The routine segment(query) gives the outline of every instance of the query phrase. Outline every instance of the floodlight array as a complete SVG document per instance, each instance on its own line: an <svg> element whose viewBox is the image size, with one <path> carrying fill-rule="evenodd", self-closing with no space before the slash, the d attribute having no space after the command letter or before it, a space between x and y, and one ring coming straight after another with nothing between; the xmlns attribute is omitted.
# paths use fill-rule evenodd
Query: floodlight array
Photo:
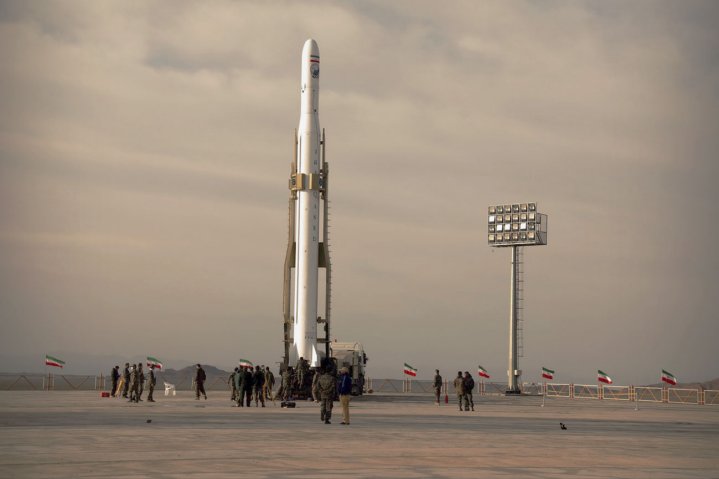
<svg viewBox="0 0 719 479"><path fill-rule="evenodd" d="M547 216L538 212L536 203L520 203L516 204L488 206L488 245L499 247L504 246L520 246L547 245Z"/></svg>

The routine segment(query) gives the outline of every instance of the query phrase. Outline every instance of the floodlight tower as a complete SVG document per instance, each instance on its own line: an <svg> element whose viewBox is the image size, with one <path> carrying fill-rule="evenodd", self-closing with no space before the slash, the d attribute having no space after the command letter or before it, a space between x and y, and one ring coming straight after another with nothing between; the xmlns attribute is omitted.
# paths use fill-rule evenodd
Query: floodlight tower
<svg viewBox="0 0 719 479"><path fill-rule="evenodd" d="M519 381L521 374L518 363L519 339L518 317L521 310L520 302L522 298L518 293L523 289L520 266L521 262L521 246L547 245L547 215L537 212L536 203L521 203L517 204L489 206L488 211L488 244L493 247L512 247L511 262L509 350L508 365L508 383L507 394L520 394Z"/></svg>

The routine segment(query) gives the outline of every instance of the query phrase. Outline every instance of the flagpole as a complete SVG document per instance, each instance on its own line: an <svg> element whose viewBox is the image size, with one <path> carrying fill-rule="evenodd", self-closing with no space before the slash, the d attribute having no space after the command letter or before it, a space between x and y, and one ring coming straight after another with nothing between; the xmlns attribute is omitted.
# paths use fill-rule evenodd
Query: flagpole
<svg viewBox="0 0 719 479"><path fill-rule="evenodd" d="M543 387L542 402L541 407L544 407L545 405L545 399L547 390L546 381L543 382Z"/></svg>

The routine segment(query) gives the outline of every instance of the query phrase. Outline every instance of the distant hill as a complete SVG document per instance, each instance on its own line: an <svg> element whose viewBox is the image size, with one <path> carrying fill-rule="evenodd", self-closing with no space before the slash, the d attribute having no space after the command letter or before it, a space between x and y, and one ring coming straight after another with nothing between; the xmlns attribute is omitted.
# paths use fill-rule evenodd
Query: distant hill
<svg viewBox="0 0 719 479"><path fill-rule="evenodd" d="M678 383L675 387L662 382L648 385L648 387L662 387L666 386L671 388L684 389L694 389L715 390L719 390L719 378L717 378L712 380L704 382Z"/></svg>

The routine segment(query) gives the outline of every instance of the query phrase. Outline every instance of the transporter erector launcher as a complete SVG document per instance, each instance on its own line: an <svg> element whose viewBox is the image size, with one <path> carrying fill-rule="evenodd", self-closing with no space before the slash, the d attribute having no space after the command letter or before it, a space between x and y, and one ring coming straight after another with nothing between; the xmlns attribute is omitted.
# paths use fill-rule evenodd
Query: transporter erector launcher
<svg viewBox="0 0 719 479"><path fill-rule="evenodd" d="M299 127L295 134L293 159L289 184L289 225L288 244L284 268L283 306L284 318L284 338L285 344L284 367L294 366L300 357L308 361L310 367L318 367L321 359L329 355L330 273L330 264L327 240L328 213L327 204L328 168L325 159L325 144L324 131L320 129L318 111L320 62L319 49L315 40L309 39L304 44L301 63L301 106ZM318 316L319 287L319 268L325 268L325 318ZM326 344L322 351L318 347L318 323L324 325L325 338L319 341Z"/></svg>

